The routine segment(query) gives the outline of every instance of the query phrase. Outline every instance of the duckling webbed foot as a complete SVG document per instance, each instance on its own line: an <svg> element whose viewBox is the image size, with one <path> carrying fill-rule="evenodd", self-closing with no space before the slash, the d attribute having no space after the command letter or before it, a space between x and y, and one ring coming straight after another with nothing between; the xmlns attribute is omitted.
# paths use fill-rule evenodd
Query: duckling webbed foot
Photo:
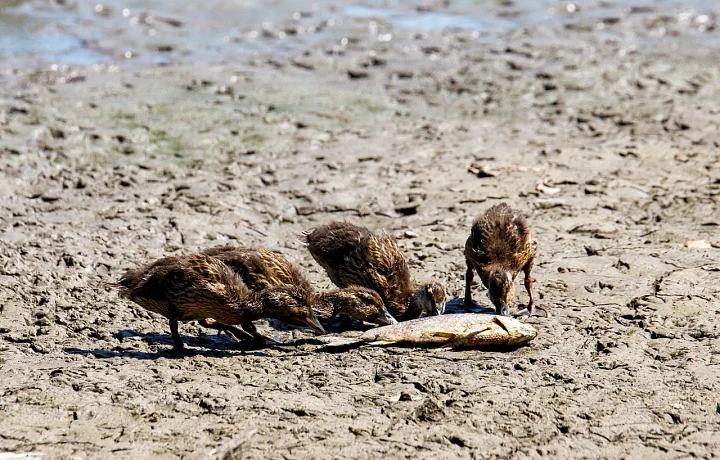
<svg viewBox="0 0 720 460"><path fill-rule="evenodd" d="M534 262L534 256L526 264L523 268L524 276L524 285L529 297L529 303L527 307L516 312L515 316L524 316L547 317L548 315L546 310L535 305L534 298L532 291L532 281L531 272Z"/></svg>
<svg viewBox="0 0 720 460"><path fill-rule="evenodd" d="M528 305L528 306L517 311L514 316L519 316L540 317L547 317L548 315L546 310L540 307L535 306L533 303Z"/></svg>
<svg viewBox="0 0 720 460"><path fill-rule="evenodd" d="M465 281L466 281L464 303L464 307L465 311L469 312L473 312L474 303L472 299L471 292L471 286L474 276L473 269L468 262L467 267Z"/></svg>
<svg viewBox="0 0 720 460"><path fill-rule="evenodd" d="M258 332L253 323L248 322L246 323L242 323L241 325L244 331L245 331L253 337L253 341L256 345L260 346L264 346L269 342L275 344L281 344L282 342L262 334Z"/></svg>

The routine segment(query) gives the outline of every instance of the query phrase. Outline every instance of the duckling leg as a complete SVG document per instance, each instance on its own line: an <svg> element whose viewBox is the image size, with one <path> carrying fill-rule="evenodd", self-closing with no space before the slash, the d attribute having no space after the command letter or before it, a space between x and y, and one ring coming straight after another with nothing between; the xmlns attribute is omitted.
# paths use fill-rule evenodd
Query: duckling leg
<svg viewBox="0 0 720 460"><path fill-rule="evenodd" d="M348 330L352 330L352 318L348 315L344 314L340 314L342 315L339 315L340 321L340 326L341 330L345 331Z"/></svg>
<svg viewBox="0 0 720 460"><path fill-rule="evenodd" d="M183 350L184 345L179 334L179 323L177 319L169 319L169 324L174 344L174 349L178 351Z"/></svg>
<svg viewBox="0 0 720 460"><path fill-rule="evenodd" d="M523 268L524 276L524 285L529 297L529 302L527 307L518 311L515 315L522 316L524 315L542 317L547 317L547 313L545 309L535 306L534 297L532 291L532 278L530 273L534 263L534 256L526 264Z"/></svg>
<svg viewBox="0 0 720 460"><path fill-rule="evenodd" d="M238 338L242 336L248 338L252 338L252 335L251 335L241 328L233 326L223 324L222 331L226 333L230 338L237 342L242 341Z"/></svg>
<svg viewBox="0 0 720 460"><path fill-rule="evenodd" d="M472 311L473 303L471 293L471 285L474 278L474 271L471 265L467 262L466 279L464 306L466 311Z"/></svg>
<svg viewBox="0 0 720 460"><path fill-rule="evenodd" d="M221 332L225 332L230 338L237 342L240 342L239 336L240 338L242 336L250 339L254 339L254 337L243 329L233 326L224 324L217 321L213 319L209 319L198 320L198 324L204 327L209 328L216 329Z"/></svg>
<svg viewBox="0 0 720 460"><path fill-rule="evenodd" d="M242 329L248 333L253 336L255 343L259 345L265 345L266 341L277 344L281 342L259 333L252 322L247 322L245 323L241 323Z"/></svg>

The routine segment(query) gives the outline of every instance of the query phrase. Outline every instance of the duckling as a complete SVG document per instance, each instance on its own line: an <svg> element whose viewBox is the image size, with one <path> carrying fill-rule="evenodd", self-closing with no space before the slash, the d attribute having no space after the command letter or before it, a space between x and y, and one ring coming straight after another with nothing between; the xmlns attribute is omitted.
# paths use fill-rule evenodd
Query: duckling
<svg viewBox="0 0 720 460"><path fill-rule="evenodd" d="M149 310L168 318L175 349L180 350L184 347L178 331L178 322L197 320L203 325L230 332L233 336L249 334L260 342L265 338L257 332L251 321L266 317L295 322L310 326L322 335L324 331L306 301L306 295L300 288L285 285L254 291L250 290L233 270L218 259L202 254L194 254L187 257L168 257L160 259L147 266L126 272L115 286L119 288L119 295ZM240 323L242 329L229 326Z"/></svg>
<svg viewBox="0 0 720 460"><path fill-rule="evenodd" d="M405 258L400 251L394 239L384 234L374 234L366 228L345 222L334 222L303 233L303 240L313 257L324 269L334 284L341 288L356 285L372 289L379 293L392 315L399 321L403 321L418 318L424 313L431 315L440 315L445 311L446 295L444 287L437 282L433 281L423 285L414 284Z"/></svg>
<svg viewBox="0 0 720 460"><path fill-rule="evenodd" d="M236 272L243 280L249 288L256 290L282 285L298 286L308 293L308 303L312 308L316 316L321 322L325 322L338 315L346 315L352 318L380 325L396 324L397 322L388 312L379 294L373 290L357 286L352 286L323 293L316 294L308 281L292 263L280 255L266 249L252 249L229 246L218 246L204 250L203 254L217 258Z"/></svg>
<svg viewBox="0 0 720 460"><path fill-rule="evenodd" d="M524 273L524 284L530 299L527 307L518 311L516 315L547 316L547 311L535 305L532 289L531 273L538 243L532 239L530 229L524 217L505 203L501 203L490 208L473 223L470 235L466 242L464 251L467 267L466 275L465 302L466 310L472 306L471 285L476 270L488 291L488 295L494 306L498 315L510 316L508 305L515 296L514 280L522 269Z"/></svg>

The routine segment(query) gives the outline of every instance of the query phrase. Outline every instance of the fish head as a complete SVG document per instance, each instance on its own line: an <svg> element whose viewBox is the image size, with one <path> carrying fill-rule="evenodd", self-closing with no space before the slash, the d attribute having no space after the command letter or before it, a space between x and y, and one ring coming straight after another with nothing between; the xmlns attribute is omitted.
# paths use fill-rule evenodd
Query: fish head
<svg viewBox="0 0 720 460"><path fill-rule="evenodd" d="M511 346L523 344L535 338L537 334L537 330L529 324L526 324L512 318L498 315L493 315L491 321L484 322L474 325L466 331L461 338L456 338L455 344L470 347L497 346Z"/></svg>
<svg viewBox="0 0 720 460"><path fill-rule="evenodd" d="M488 296L495 307L497 315L509 316L509 305L515 297L515 290L514 281L511 273L502 267L491 267L483 278L487 280Z"/></svg>
<svg viewBox="0 0 720 460"><path fill-rule="evenodd" d="M532 325L525 323L513 318L502 316L496 316L494 319L494 323L500 325L506 332L508 338L507 345L517 345L522 344L534 339L537 336L538 332Z"/></svg>

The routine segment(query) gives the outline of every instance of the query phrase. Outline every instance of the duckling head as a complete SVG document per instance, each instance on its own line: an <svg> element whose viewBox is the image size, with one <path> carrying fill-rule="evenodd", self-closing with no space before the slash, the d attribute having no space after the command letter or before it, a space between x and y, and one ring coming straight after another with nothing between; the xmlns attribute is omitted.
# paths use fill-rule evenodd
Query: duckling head
<svg viewBox="0 0 720 460"><path fill-rule="evenodd" d="M489 267L486 274L488 292L488 296L496 309L496 314L504 316L509 316L509 305L514 298L515 290L512 273L505 268L497 267Z"/></svg>
<svg viewBox="0 0 720 460"><path fill-rule="evenodd" d="M288 285L283 285L265 289L261 293L263 304L267 315L289 323L299 323L310 327L320 334L325 334L325 330L315 316L308 301L309 296L305 289L296 286Z"/></svg>
<svg viewBox="0 0 720 460"><path fill-rule="evenodd" d="M444 287L440 283L433 281L419 287L411 297L410 302L420 306L427 316L432 316L441 315L445 312L446 298L446 292Z"/></svg>
<svg viewBox="0 0 720 460"><path fill-rule="evenodd" d="M325 297L332 303L336 314L345 314L355 319L378 325L386 325L397 324L397 320L389 313L380 295L375 291L367 288L356 286L351 286L346 288L334 290Z"/></svg>

